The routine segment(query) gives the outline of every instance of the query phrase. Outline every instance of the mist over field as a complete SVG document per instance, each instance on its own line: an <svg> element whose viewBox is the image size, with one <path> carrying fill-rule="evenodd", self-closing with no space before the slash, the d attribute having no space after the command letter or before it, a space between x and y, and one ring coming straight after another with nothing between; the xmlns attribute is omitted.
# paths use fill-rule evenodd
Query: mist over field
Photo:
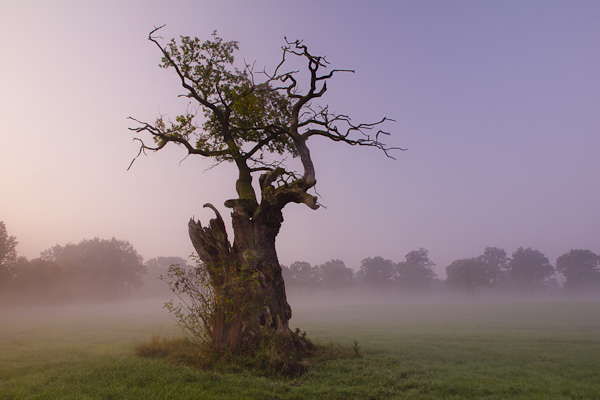
<svg viewBox="0 0 600 400"><path fill-rule="evenodd" d="M600 112L600 2L544 0L522 2L322 1L283 2L227 0L94 2L0 1L0 115L0 399L329 399L600 399L600 340Z"/></svg>
<svg viewBox="0 0 600 400"><path fill-rule="evenodd" d="M0 399L40 398L147 398L216 399L265 397L275 393L281 399L404 398L436 399L455 396L466 399L491 398L531 399L597 398L600 394L597 372L600 367L600 299L597 292L571 292L557 286L536 287L525 293L518 287L480 287L466 293L435 279L426 289L410 290L399 280L382 281L367 271L383 272L385 268L364 268L359 281L348 282L349 275L340 262L311 266L307 263L284 266L290 275L287 298L292 308L291 328L305 332L312 341L338 352L355 352L326 362L315 360L301 378L283 380L254 376L250 372L220 373L200 368L189 368L183 363L137 355L133 350L142 344L191 336L163 306L174 297L166 282L155 278L167 274L169 262L186 260L174 258L156 259L145 261L146 273L141 275L141 285L126 296L107 297L106 293L115 293L110 286L89 287L85 295L71 289L73 281L62 280L61 291L23 291L13 297L6 297L6 290L0 293ZM398 269L398 264L371 258L364 266L387 266L390 272ZM41 287L51 288L52 279L46 279ZM112 281L123 295L121 280ZM109 242L114 247L128 249L119 242ZM86 284L85 275L80 275L79 284ZM406 271L407 264L399 264L399 271ZM106 242L91 242L95 246ZM482 265L470 262L466 266Z"/></svg>
<svg viewBox="0 0 600 400"><path fill-rule="evenodd" d="M160 398L202 399L253 398L277 393L279 398L334 399L348 398L406 398L435 399L456 396L467 400L483 397L521 399L597 398L600 394L597 372L600 367L600 324L597 317L600 307L599 301L567 301L550 298L519 301L507 298L497 301L475 299L401 299L374 295L361 298L349 295L289 296L294 312L291 325L307 332L315 342L360 349L361 357L331 361L324 365L316 362L300 380L276 380L229 373L223 375L133 355L132 348L155 336L179 337L182 333L171 316L161 308L163 298L133 299L107 303L0 307L0 399L37 398Z"/></svg>
<svg viewBox="0 0 600 400"><path fill-rule="evenodd" d="M281 266L288 299L294 310L296 305L359 304L433 302L571 301L600 298L600 256L589 250L572 250L562 255L553 263L539 250L520 248L510 256L502 248L486 247L482 255L456 260L445 268L446 276L442 280L435 271L435 264L429 257L429 250L422 248L406 253L404 261L397 262L378 256L363 259L359 270L348 268L342 260L333 259L316 266L302 260ZM193 260L179 257L158 257L146 261L128 241L113 239L95 239L55 246L40 253L40 257L30 260L19 255L16 237L9 234L4 223L0 220L0 305L81 304L108 303L126 300L143 300L170 299L175 297L177 271L205 271L206 267L201 263L195 266Z"/></svg>

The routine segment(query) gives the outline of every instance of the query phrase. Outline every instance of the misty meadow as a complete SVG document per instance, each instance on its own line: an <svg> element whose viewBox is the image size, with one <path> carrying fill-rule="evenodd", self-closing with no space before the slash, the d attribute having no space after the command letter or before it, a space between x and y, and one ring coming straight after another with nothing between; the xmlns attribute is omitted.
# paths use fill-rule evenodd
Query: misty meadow
<svg viewBox="0 0 600 400"><path fill-rule="evenodd" d="M197 350L191 348L184 354L168 351L169 343L190 337L163 305L171 299L178 300L165 280L173 264L192 271L196 266L181 257L159 257L144 261L134 248L125 240L83 240L77 244L57 245L42 252L39 259L18 258L17 241L2 223L0 272L0 399L109 398L117 399L144 398L207 398L338 399L439 398L534 399L597 398L600 394L600 381L596 373L600 367L600 291L593 285L599 274L598 257L588 251L571 251L559 257L560 273L539 251L520 248L509 258L502 249L487 247L482 255L450 263L445 281L436 277L425 249L414 250L398 263L377 256L365 258L358 272L346 267L342 260L332 260L316 266L300 261L282 267L294 313L290 325L300 329L325 350L308 361L305 372L291 376L267 374L250 364L245 366L220 364L207 369L191 357ZM525 274L520 270L543 271L526 275L542 277L537 281L519 281Z"/></svg>
<svg viewBox="0 0 600 400"><path fill-rule="evenodd" d="M0 64L2 125L0 159L0 399L78 399L600 399L600 212L598 109L600 53L594 51L600 31L600 3L547 1L513 2L332 2L202 1L150 2L1 2L4 63Z"/></svg>

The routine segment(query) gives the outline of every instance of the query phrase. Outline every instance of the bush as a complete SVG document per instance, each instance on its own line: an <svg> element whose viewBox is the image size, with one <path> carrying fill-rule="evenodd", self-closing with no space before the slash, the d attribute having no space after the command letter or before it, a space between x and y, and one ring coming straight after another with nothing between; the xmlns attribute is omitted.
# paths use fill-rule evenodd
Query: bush
<svg viewBox="0 0 600 400"><path fill-rule="evenodd" d="M195 368L212 369L223 372L232 372L251 371L258 376L284 378L294 378L306 373L312 363L345 358L362 357L362 353L356 341L354 347L350 350L331 344L326 346L316 345L306 338L306 333L297 329L292 332L265 332L257 348L253 350L238 354L229 354L225 357L221 354L215 354L212 349L188 337L180 338L171 338L161 335L154 335L148 341L138 344L135 348L135 353L142 357L159 358L171 363L188 365Z"/></svg>

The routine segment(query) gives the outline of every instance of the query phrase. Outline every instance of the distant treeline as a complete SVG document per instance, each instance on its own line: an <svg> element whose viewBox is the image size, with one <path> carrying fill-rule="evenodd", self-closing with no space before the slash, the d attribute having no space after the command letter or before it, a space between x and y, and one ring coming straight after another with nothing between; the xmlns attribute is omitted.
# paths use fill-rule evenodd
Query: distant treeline
<svg viewBox="0 0 600 400"><path fill-rule="evenodd" d="M25 257L17 257L15 249L16 243L15 236L7 236L4 224L0 221L0 302L23 304L46 302L57 302L79 300L110 300L127 298L134 291L143 286L142 277L147 271L142 258L129 242L115 239L105 240L97 238L90 240L83 240L77 244L57 245L41 253L39 258L29 260Z"/></svg>
<svg viewBox="0 0 600 400"><path fill-rule="evenodd" d="M143 296L166 296L171 293L167 284L156 279L161 275L165 274L170 265L177 264L185 268L191 268L184 259L177 257L159 257L145 262L129 242L125 240L96 238L82 241L76 244L57 245L40 253L40 257L30 260L25 257L19 257L16 250L17 242L16 237L8 235L4 222L0 221L0 304L17 304L54 303L78 301L118 300L128 298L136 291Z"/></svg>
<svg viewBox="0 0 600 400"><path fill-rule="evenodd" d="M433 270L435 264L429 260L427 250L422 248L407 254L404 261L396 263L381 257L366 258L362 260L360 270L356 273L350 268L346 267L343 261L337 259L329 261L321 265L313 266L306 262L294 262L289 267L282 266L284 278L287 286L291 289L309 290L318 289L339 289L357 286L368 288L396 288L400 290L417 291L428 289L436 279L436 275Z"/></svg>
<svg viewBox="0 0 600 400"><path fill-rule="evenodd" d="M321 265L313 266L306 262L295 262L288 266L283 266L284 279L291 290L308 291L319 289L359 288L401 293L421 293L435 291L452 291L472 293L476 291L538 293L548 290L562 290L572 293L600 293L600 256L588 250L571 250L557 258L556 267L552 265L547 257L538 250L519 247L509 259L505 250L497 247L486 247L484 253L476 257L456 260L445 268L447 277L444 281L437 278L433 270L435 264L428 258L428 250L422 248L408 253L403 261L397 263L381 257L366 258L361 261L360 271L355 272L349 268L340 260L332 260Z"/></svg>
<svg viewBox="0 0 600 400"><path fill-rule="evenodd" d="M589 250L571 250L557 258L555 266L538 250L519 247L509 259L504 249L487 246L481 256L456 260L446 267L446 280L438 279L433 269L436 265L428 258L428 250L421 248L406 254L405 260L396 263L378 256L362 259L359 272L347 267L342 260L335 259L313 267L308 262L297 261L288 266L281 266L287 289L292 292L337 291L351 288L368 291L411 294L453 291L471 293L478 291L534 293L563 290L569 293L600 293L600 257ZM16 237L8 235L4 222L0 221L0 302L26 303L83 300L108 300L128 298L136 290L139 296L171 296L169 286L159 278L166 275L170 266L175 264L187 269L194 268L181 257L156 257L144 263L142 258L128 241L113 239L108 240L96 238L75 244L57 245L41 253L39 258L29 260L16 254Z"/></svg>

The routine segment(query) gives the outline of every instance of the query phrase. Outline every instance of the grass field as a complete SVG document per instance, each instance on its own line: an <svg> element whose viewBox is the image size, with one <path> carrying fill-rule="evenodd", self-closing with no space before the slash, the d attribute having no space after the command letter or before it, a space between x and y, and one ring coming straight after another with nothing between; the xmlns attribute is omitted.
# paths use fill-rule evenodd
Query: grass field
<svg viewBox="0 0 600 400"><path fill-rule="evenodd" d="M333 342L350 348L357 339L365 357L313 363L308 373L293 380L263 378L247 373L219 373L166 364L159 360L140 358L134 354L133 346L155 334L178 335L178 330L159 302L152 304L130 303L113 305L24 308L0 308L0 400L17 399L379 399L600 399L600 302L440 303L345 305L319 307L295 306L292 325L307 331L311 339L323 344Z"/></svg>

